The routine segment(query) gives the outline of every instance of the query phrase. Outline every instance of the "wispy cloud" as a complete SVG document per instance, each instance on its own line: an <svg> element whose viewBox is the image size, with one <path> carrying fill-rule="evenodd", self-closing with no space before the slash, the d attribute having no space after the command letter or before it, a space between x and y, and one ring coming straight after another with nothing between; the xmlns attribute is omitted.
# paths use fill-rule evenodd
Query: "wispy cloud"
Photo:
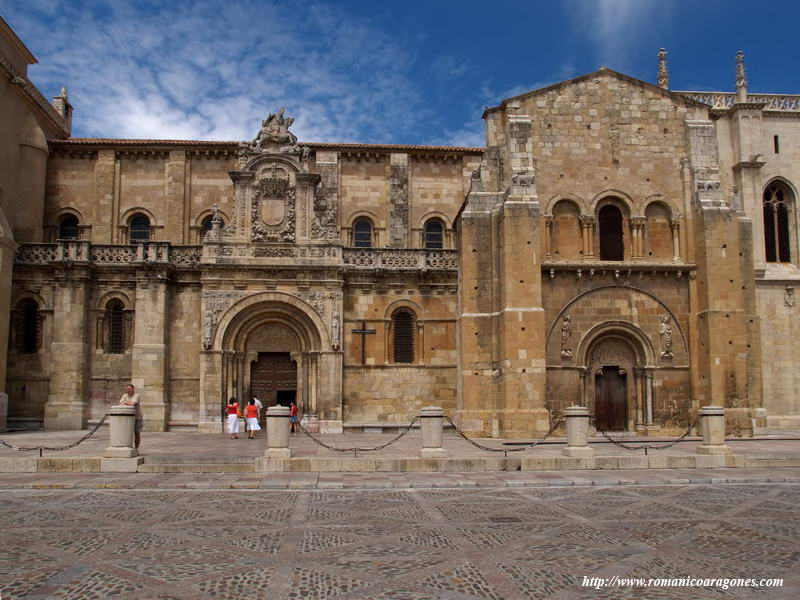
<svg viewBox="0 0 800 600"><path fill-rule="evenodd" d="M576 27L594 43L602 65L621 70L625 70L637 46L637 42L654 30L666 24L670 13L670 3L657 0L590 0L574 1L572 5L576 10L572 12Z"/></svg>
<svg viewBox="0 0 800 600"><path fill-rule="evenodd" d="M31 69L31 78L48 94L67 84L75 108L74 127L77 135L145 138L250 139L266 113L284 105L296 119L295 131L302 140L391 141L395 132L413 128L425 111L420 91L410 75L415 59L414 49L366 19L331 6L307 4L300 11L297 4L280 0L265 2L239 0L222 4L208 0L179 3L163 2L103 1L76 3L69 0L36 1L5 16L34 50L41 63Z"/></svg>

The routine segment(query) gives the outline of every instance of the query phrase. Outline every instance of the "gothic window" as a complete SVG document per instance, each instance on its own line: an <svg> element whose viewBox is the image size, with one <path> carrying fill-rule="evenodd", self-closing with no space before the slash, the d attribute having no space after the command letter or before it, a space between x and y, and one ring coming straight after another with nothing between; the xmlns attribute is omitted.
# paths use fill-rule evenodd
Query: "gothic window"
<svg viewBox="0 0 800 600"><path fill-rule="evenodd" d="M393 363L414 363L414 339L415 315L410 309L398 309L392 316Z"/></svg>
<svg viewBox="0 0 800 600"><path fill-rule="evenodd" d="M424 247L427 249L442 249L444 246L444 224L440 219L434 218L426 221L424 228Z"/></svg>
<svg viewBox="0 0 800 600"><path fill-rule="evenodd" d="M367 218L361 217L354 222L353 229L353 246L361 248L369 248L373 247L373 226L371 221Z"/></svg>
<svg viewBox="0 0 800 600"><path fill-rule="evenodd" d="M151 237L151 225L148 217L140 213L138 213L131 218L129 222L129 244L136 244L149 241Z"/></svg>
<svg viewBox="0 0 800 600"><path fill-rule="evenodd" d="M120 300L115 299L108 302L106 306L106 319L108 340L106 352L113 354L123 354L126 346L125 338L124 306Z"/></svg>
<svg viewBox="0 0 800 600"><path fill-rule="evenodd" d="M67 240L74 240L79 238L79 222L77 217L73 215L65 215L59 222L58 239Z"/></svg>
<svg viewBox="0 0 800 600"><path fill-rule="evenodd" d="M770 185L764 193L763 206L766 262L790 262L790 231L789 206L790 194L784 185L777 182Z"/></svg>
<svg viewBox="0 0 800 600"><path fill-rule="evenodd" d="M37 353L41 344L41 317L38 305L36 301L32 299L24 299L17 304L15 340L15 349L19 352L29 354Z"/></svg>
<svg viewBox="0 0 800 600"><path fill-rule="evenodd" d="M600 255L600 260L616 261L620 261L624 260L623 224L622 214L619 208L609 204L601 207L598 216Z"/></svg>

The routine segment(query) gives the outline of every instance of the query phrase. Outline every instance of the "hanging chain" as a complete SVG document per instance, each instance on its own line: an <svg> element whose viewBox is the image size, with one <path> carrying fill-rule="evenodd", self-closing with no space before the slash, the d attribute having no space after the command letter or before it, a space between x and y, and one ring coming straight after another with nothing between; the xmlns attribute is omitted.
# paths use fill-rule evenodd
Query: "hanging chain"
<svg viewBox="0 0 800 600"><path fill-rule="evenodd" d="M417 415L396 437L381 445L373 447L347 447L349 448L336 447L329 445L315 437L300 423L298 423L302 432L306 434L310 439L318 445L330 450L340 452L368 452L380 450L398 441L410 431L415 423L421 418Z"/></svg>
<svg viewBox="0 0 800 600"><path fill-rule="evenodd" d="M449 416L443 417L449 422L458 435L470 444L480 449L493 452L502 452L506 454L509 452L518 452L526 450L544 442L547 438L551 436L564 421L564 417L560 417L553 425L544 437L529 444L527 444L521 447L510 449L496 448L482 445L471 439L459 428L456 425Z"/></svg>
<svg viewBox="0 0 800 600"><path fill-rule="evenodd" d="M610 442L626 450L634 451L644 449L645 451L650 450L661 450L673 447L687 437L696 426L700 417L695 418L689 425L686 431L678 438L668 443L660 445L644 444L629 444L616 440L609 436L607 432L597 427L596 421L595 417L589 417L597 432L598 432Z"/></svg>
<svg viewBox="0 0 800 600"><path fill-rule="evenodd" d="M41 456L41 451L45 450L50 451L63 451L68 450L77 446L88 439L96 433L108 418L110 416L106 413L101 419L94 427L94 428L77 441L65 446L57 447L40 446L22 447L14 446L0 439L0 445L10 449L24 452L31 451L39 451Z"/></svg>

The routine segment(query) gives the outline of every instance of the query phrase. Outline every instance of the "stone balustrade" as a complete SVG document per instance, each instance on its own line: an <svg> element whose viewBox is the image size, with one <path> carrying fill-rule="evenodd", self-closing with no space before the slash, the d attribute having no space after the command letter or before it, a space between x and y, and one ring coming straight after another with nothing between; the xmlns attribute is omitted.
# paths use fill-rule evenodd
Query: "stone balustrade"
<svg viewBox="0 0 800 600"><path fill-rule="evenodd" d="M343 250L343 262L347 267L395 270L458 270L458 258L456 250L439 249L435 250L423 249L347 248Z"/></svg>
<svg viewBox="0 0 800 600"><path fill-rule="evenodd" d="M765 109L775 111L800 111L800 95L776 94L747 94L747 102L752 103L761 103L766 105ZM691 91L680 91L679 94L683 96L703 103L715 108L729 108L733 106L737 98L737 92L713 92Z"/></svg>

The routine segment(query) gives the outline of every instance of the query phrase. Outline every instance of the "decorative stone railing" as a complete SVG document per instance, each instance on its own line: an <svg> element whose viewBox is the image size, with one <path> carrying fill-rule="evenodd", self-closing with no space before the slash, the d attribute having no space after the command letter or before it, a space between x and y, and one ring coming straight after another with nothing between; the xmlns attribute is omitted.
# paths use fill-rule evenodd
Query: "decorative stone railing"
<svg viewBox="0 0 800 600"><path fill-rule="evenodd" d="M116 266L156 264L170 265L176 268L197 268L202 258L203 246L173 246L166 242L150 242L134 245L93 245L87 240L70 240L47 244L23 243L17 249L15 262L20 265L48 265L52 263L80 263L101 266ZM344 267L354 268L400 270L458 270L457 250L396 249L373 249L345 248L341 250ZM323 258L338 261L339 247L300 248L290 247L259 247L249 248L245 244L241 248L234 246L224 246L244 253L231 252L223 255L232 258Z"/></svg>
<svg viewBox="0 0 800 600"><path fill-rule="evenodd" d="M761 103L766 104L766 110L783 111L800 111L800 95L774 94L747 94L747 102L754 103ZM712 92L690 91L682 91L677 93L715 108L729 108L733 106L738 95L734 92Z"/></svg>
<svg viewBox="0 0 800 600"><path fill-rule="evenodd" d="M398 249L356 248L345 248L343 252L343 261L345 266L359 268L399 270L458 270L457 250Z"/></svg>
<svg viewBox="0 0 800 600"><path fill-rule="evenodd" d="M52 263L82 263L103 266L147 264L168 264L177 268L194 268L198 265L202 250L201 246L172 246L167 242L148 242L136 245L92 245L89 241L79 240L71 240L48 244L21 244L16 251L15 263L22 265L48 265Z"/></svg>

